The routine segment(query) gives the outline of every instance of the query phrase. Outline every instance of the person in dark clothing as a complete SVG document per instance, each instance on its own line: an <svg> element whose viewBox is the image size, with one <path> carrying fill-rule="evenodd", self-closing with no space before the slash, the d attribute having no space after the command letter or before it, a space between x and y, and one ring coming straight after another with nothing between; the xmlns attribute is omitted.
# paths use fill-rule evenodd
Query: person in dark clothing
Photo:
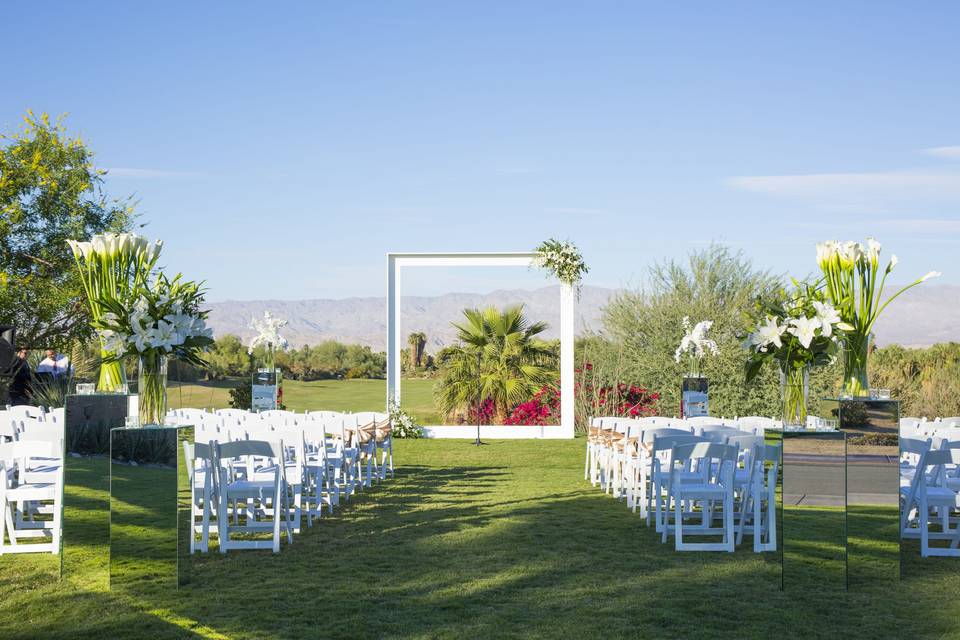
<svg viewBox="0 0 960 640"><path fill-rule="evenodd" d="M30 404L30 385L32 378L31 370L27 360L27 349L20 349L17 354L17 359L14 365L14 373L9 388L9 401L11 406Z"/></svg>

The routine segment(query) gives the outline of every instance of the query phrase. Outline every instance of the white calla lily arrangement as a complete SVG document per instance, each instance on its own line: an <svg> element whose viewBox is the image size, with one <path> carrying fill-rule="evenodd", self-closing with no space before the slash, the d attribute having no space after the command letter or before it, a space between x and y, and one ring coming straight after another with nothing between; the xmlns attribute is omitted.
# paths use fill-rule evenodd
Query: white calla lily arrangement
<svg viewBox="0 0 960 640"><path fill-rule="evenodd" d="M715 356L719 354L719 348L715 341L706 336L714 321L704 320L695 324L691 323L689 316L683 316L682 323L685 333L675 353L674 359L679 364L685 356L688 363L687 374L693 377L697 377L701 375L702 362L705 356L710 355Z"/></svg>
<svg viewBox="0 0 960 640"><path fill-rule="evenodd" d="M148 239L133 233L105 233L94 236L88 241L67 240L72 250L93 321L97 323L108 310L105 301L127 305L132 303L136 292L144 287L150 274L154 269L162 248L162 240L151 243ZM109 392L122 391L126 385L121 363L113 357L116 343L107 344L101 341L101 365L98 383L98 390Z"/></svg>
<svg viewBox="0 0 960 640"><path fill-rule="evenodd" d="M851 326L845 334L844 347L844 374L843 395L864 396L869 394L869 382L867 372L867 360L870 349L870 337L877 319L891 302L908 290L932 278L939 277L941 272L931 271L895 292L884 301L883 297L886 280L898 263L897 255L893 255L881 272L880 262L881 244L873 238L868 238L865 244L853 241L842 242L830 241L819 243L816 248L818 264L824 275L826 293L844 323Z"/></svg>

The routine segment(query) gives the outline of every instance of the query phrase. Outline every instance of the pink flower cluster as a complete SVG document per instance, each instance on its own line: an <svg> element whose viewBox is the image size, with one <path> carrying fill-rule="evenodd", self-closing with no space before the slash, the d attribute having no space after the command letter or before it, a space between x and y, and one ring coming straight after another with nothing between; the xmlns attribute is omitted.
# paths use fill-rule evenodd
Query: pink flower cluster
<svg viewBox="0 0 960 640"><path fill-rule="evenodd" d="M559 423L560 407L560 391L552 386L543 386L535 394L531 400L518 404L504 422L508 425L532 425L541 426Z"/></svg>

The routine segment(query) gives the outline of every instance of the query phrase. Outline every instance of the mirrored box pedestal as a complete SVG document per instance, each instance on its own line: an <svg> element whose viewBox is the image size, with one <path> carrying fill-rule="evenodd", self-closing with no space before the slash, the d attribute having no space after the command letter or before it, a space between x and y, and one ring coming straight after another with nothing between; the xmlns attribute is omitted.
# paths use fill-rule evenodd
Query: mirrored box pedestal
<svg viewBox="0 0 960 640"><path fill-rule="evenodd" d="M110 479L110 433L112 429L124 426L128 413L128 395L97 393L68 395L65 402L64 439L64 465L63 528L60 573L62 580L82 576L84 589L105 590L109 585L110 503L109 495Z"/></svg>
<svg viewBox="0 0 960 640"><path fill-rule="evenodd" d="M786 591L803 591L809 593L827 593L846 590L848 581L847 550L847 511L846 434L841 431L783 431L780 528L782 557L782 588Z"/></svg>
<svg viewBox="0 0 960 640"><path fill-rule="evenodd" d="M194 435L192 426L152 426L113 429L111 433L110 478L110 589L147 590L154 588L175 588L189 582L190 505L191 495L183 453L185 442L193 444Z"/></svg>
<svg viewBox="0 0 960 640"><path fill-rule="evenodd" d="M900 577L899 494L899 428L900 408L898 400L862 398L830 398L820 401L826 417L837 419L840 428L847 436L847 478L849 578L851 589L863 584L896 583Z"/></svg>

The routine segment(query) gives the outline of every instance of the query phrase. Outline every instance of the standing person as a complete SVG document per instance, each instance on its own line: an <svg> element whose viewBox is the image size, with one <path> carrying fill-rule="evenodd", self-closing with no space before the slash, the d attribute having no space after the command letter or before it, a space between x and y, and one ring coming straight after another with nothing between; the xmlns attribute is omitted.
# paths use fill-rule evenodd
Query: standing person
<svg viewBox="0 0 960 640"><path fill-rule="evenodd" d="M32 377L31 370L27 360L27 349L20 349L17 353L17 359L13 366L14 371L13 378L9 386L10 406L22 405L26 405L30 403L30 385Z"/></svg>
<svg viewBox="0 0 960 640"><path fill-rule="evenodd" d="M50 374L55 378L64 375L68 375L70 371L70 364L69 357L62 354L58 354L54 349L47 349L45 359L40 362L37 367L37 373L46 373Z"/></svg>

